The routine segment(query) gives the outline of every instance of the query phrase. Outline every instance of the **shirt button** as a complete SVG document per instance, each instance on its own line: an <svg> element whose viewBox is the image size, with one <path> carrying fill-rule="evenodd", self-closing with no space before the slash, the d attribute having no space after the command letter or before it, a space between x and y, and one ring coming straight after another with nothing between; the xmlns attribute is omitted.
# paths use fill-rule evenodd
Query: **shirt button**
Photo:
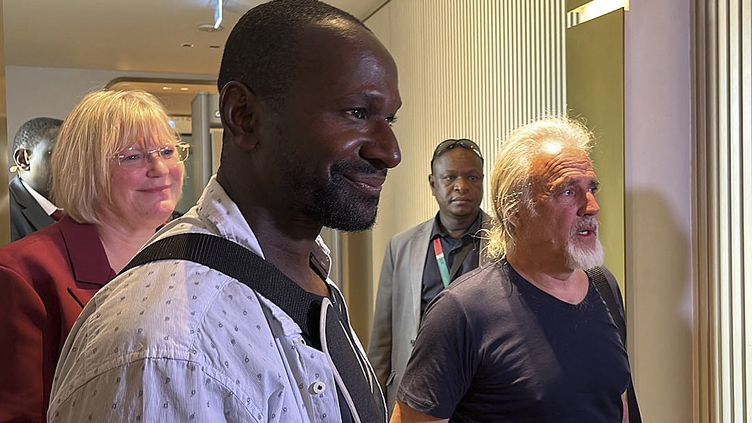
<svg viewBox="0 0 752 423"><path fill-rule="evenodd" d="M414 346L416 341L415 339L411 339L410 342L411 346Z"/></svg>
<svg viewBox="0 0 752 423"><path fill-rule="evenodd" d="M309 393L313 395L317 395L321 394L325 391L326 387L324 383L320 381L316 381L309 386Z"/></svg>

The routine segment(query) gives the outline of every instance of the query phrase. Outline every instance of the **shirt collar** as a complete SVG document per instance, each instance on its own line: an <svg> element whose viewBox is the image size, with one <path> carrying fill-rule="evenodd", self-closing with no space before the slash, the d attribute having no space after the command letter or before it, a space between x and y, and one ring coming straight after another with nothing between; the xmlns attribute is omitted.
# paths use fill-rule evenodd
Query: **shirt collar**
<svg viewBox="0 0 752 423"><path fill-rule="evenodd" d="M214 225L218 234L244 246L265 259L264 255L257 238L237 206L222 187L213 175L197 204L197 211L199 218ZM316 239L316 243L313 258L320 264L319 269L327 278L331 270L331 253L320 234Z"/></svg>
<svg viewBox="0 0 752 423"><path fill-rule="evenodd" d="M35 200L45 212L47 215L51 215L59 209L51 202L46 198L40 194L36 191L22 179L19 178L23 185Z"/></svg>
<svg viewBox="0 0 752 423"><path fill-rule="evenodd" d="M199 219L214 226L214 233L239 244L249 249L265 260L263 252L256 236L237 206L227 194L223 187L216 180L216 176L212 176L195 208L187 213L188 218L195 210ZM328 276L330 270L331 258L329 249L320 236L316 240L317 251L313 253L315 259L321 263L321 270L326 273L326 282L331 289L336 289ZM301 333L300 327L275 304L264 298L264 302L281 325L284 333ZM173 221L178 222L183 219Z"/></svg>
<svg viewBox="0 0 752 423"><path fill-rule="evenodd" d="M216 180L216 176L212 176L207 186L197 204L197 209L198 217L202 220L211 223L216 229L217 234L225 238L235 242L249 249L261 257L265 259L264 255L257 238L245 219L237 206L230 198L222 186Z"/></svg>
<svg viewBox="0 0 752 423"><path fill-rule="evenodd" d="M444 238L451 237L448 233L441 228L440 219L440 215L438 212L435 216L430 237L430 239L434 239L438 236ZM464 239L467 236L475 237L477 233L481 228L482 222L483 212L479 210L478 216L468 230L463 236Z"/></svg>

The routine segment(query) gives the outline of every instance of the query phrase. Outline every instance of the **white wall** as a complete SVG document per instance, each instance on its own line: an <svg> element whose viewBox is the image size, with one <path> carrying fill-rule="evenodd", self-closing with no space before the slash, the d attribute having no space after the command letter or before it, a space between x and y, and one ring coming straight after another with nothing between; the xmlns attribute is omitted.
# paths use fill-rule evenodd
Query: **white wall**
<svg viewBox="0 0 752 423"><path fill-rule="evenodd" d="M683 0L662 0L658 1L633 1L625 19L625 98L626 223L628 296L627 300L631 358L639 398L645 422L684 423L692 422L693 379L692 352L693 306L692 291L692 165L690 33L690 2Z"/></svg>
<svg viewBox="0 0 752 423"><path fill-rule="evenodd" d="M121 77L141 77L175 79L193 79L210 80L215 79L216 75L162 74L105 70L32 67L25 66L6 66L8 139L10 145L17 130L23 123L32 118L42 116L64 119L72 108L84 95L90 91L103 88L113 79Z"/></svg>

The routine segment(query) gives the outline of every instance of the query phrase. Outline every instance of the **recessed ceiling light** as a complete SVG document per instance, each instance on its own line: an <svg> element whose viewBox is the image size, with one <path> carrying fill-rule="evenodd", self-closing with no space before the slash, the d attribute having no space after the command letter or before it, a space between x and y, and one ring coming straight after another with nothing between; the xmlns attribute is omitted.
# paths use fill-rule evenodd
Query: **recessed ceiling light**
<svg viewBox="0 0 752 423"><path fill-rule="evenodd" d="M194 44L186 42L184 43L183 44L182 42L181 47L191 48L194 47Z"/></svg>
<svg viewBox="0 0 752 423"><path fill-rule="evenodd" d="M219 49L223 46L219 45L209 45L209 48L214 49Z"/></svg>
<svg viewBox="0 0 752 423"><path fill-rule="evenodd" d="M187 91L190 89L186 87L182 87L181 86L180 91Z"/></svg>
<svg viewBox="0 0 752 423"><path fill-rule="evenodd" d="M162 90L167 91L172 90L172 88L168 86L164 86L163 85Z"/></svg>

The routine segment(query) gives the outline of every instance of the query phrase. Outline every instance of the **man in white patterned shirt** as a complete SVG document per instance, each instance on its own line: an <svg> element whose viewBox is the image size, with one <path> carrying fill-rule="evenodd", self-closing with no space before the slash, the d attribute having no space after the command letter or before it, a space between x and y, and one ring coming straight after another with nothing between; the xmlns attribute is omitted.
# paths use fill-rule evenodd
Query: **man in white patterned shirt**
<svg viewBox="0 0 752 423"><path fill-rule="evenodd" d="M236 244L208 255L214 266L180 258L154 261L127 269L90 302L75 325L60 357L47 420L54 422L119 421L270 421L293 422L322 421L375 422L387 420L384 400L372 370L349 323L342 297L312 256L318 248L315 241L322 225L344 230L362 230L372 226L386 170L400 163L400 151L391 126L400 103L395 62L374 35L354 17L317 1L275 0L252 9L238 22L227 41L219 77L224 138L220 171L209 183L197 205L182 218L167 225L144 250L184 237L205 234ZM243 256L242 277L217 270ZM256 256L234 255L238 244Z"/></svg>

